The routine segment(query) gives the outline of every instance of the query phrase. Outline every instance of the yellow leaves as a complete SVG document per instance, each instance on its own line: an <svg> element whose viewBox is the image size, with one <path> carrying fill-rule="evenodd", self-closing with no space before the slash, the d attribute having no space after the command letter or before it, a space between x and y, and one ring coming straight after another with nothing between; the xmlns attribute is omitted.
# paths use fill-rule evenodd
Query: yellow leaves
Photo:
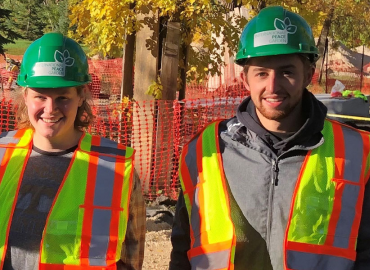
<svg viewBox="0 0 370 270"><path fill-rule="evenodd" d="M105 56L115 57L119 57L124 43L124 37L125 33L130 34L133 30L133 21L136 17L135 11L130 9L129 6L130 1L112 0L83 0L79 1L75 1L70 7L71 15L70 14L71 26L76 26L76 32L71 36L77 39L83 37L82 41L90 46L90 54L101 53Z"/></svg>
<svg viewBox="0 0 370 270"><path fill-rule="evenodd" d="M157 81L153 81L146 92L147 95L151 95L152 96L156 99L161 99L162 97L163 86L162 85L160 79L160 78L158 75Z"/></svg>
<svg viewBox="0 0 370 270"><path fill-rule="evenodd" d="M238 22L242 21L231 14L228 20L225 19L226 10L224 5L225 1L195 0L135 0L135 9L130 9L130 4L134 0L70 0L70 11L71 26L75 26L76 32L71 33L73 37L90 46L90 54L100 53L105 56L114 57L119 57L124 43L124 36L140 28L142 24L152 22L148 16L145 20L136 21L138 13L148 14L149 10L171 21L177 21L181 23L181 46L187 46L192 53L193 60L189 59L187 64L191 67L187 71L188 77L195 77L199 80L205 79L205 75L217 73L217 67L224 61L219 55L222 49L220 44L227 43L231 49L235 49L242 25ZM152 84L147 93L159 99L162 94L162 87L159 80ZM180 62L185 68L184 59L180 55ZM257 3L259 1L255 0L249 2ZM232 0L226 0L229 4ZM215 38L223 36L217 40Z"/></svg>

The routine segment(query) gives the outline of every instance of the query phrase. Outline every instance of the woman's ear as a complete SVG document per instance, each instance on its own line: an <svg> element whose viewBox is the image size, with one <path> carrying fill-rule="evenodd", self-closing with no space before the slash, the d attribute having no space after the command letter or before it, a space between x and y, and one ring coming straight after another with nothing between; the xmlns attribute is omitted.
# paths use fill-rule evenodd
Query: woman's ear
<svg viewBox="0 0 370 270"><path fill-rule="evenodd" d="M78 106L81 107L83 103L86 99L87 93L87 86L85 85L82 90L80 94L80 97Z"/></svg>
<svg viewBox="0 0 370 270"><path fill-rule="evenodd" d="M27 92L27 87L24 87L22 90L21 95L25 102L26 107L27 106L26 97L27 99L27 94L28 90Z"/></svg>

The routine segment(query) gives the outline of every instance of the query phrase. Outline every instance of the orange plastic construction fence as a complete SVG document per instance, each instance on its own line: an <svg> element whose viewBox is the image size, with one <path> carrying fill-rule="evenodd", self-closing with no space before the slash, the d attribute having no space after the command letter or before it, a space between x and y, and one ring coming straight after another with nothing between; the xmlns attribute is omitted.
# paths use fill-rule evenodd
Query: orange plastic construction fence
<svg viewBox="0 0 370 270"><path fill-rule="evenodd" d="M96 118L93 124L88 130L91 134L97 134L135 148L136 152L135 159L135 167L139 175L144 193L148 199L152 199L161 194L175 198L179 189L178 174L178 161L182 148L187 141L208 123L215 119L231 117L243 97L233 98L221 98L175 101L153 101L112 103L105 100L94 99L93 111ZM14 101L4 97L0 104L1 131L15 130L14 111Z"/></svg>
<svg viewBox="0 0 370 270"><path fill-rule="evenodd" d="M181 101L120 101L120 94L122 76L122 59L111 59L113 60L95 61L89 62L92 81L89 85L92 95L94 115L97 117L88 131L136 148L135 166L140 178L144 194L149 199L155 199L160 193L176 200L180 185L178 181L178 163L180 154L183 147L192 137L208 123L216 119L228 118L234 116L236 108L249 93L238 75L241 71L240 67L235 66L224 68L222 76L209 78L201 84L191 83L187 85L186 94L186 99ZM347 89L356 90L361 88L363 93L368 93L370 86L370 80L365 73L341 71L338 73L323 74L323 85L318 86L319 74L315 74L311 88L315 92L329 92L336 79L340 79ZM15 129L14 108L14 91L3 89L3 96L0 106L0 116L2 132ZM15 78L17 74L12 74L2 69L2 82L9 82L9 78Z"/></svg>

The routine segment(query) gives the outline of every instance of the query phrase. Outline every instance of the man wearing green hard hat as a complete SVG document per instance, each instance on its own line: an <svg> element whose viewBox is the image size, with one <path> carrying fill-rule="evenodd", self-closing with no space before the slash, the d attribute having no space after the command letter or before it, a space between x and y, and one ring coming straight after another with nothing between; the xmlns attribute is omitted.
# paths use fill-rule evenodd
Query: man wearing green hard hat
<svg viewBox="0 0 370 270"><path fill-rule="evenodd" d="M243 67L242 78L251 95L239 105L235 117L211 123L184 146L179 165L179 176L182 188L177 205L171 240L173 247L171 254L170 270L206 269L267 270L370 270L370 215L370 188L368 183L370 164L370 134L326 118L326 107L306 89L312 78L318 53L310 27L302 17L279 6L265 8L247 24L242 33L235 62Z"/></svg>
<svg viewBox="0 0 370 270"><path fill-rule="evenodd" d="M17 109L17 130L0 134L0 269L6 270L67 269L133 269L138 270L142 268L145 236L145 206L138 177L133 166L134 149L86 132L94 117L91 109L87 85L90 81L87 57L79 44L73 40L58 33L48 33L32 43L25 52L17 82L21 86Z"/></svg>

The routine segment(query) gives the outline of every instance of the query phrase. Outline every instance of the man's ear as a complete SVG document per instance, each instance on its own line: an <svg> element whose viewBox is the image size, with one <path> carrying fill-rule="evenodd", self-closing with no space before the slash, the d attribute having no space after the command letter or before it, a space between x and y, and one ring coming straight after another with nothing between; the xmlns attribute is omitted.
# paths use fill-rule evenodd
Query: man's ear
<svg viewBox="0 0 370 270"><path fill-rule="evenodd" d="M244 87L249 91L250 91L247 79L247 75L243 70L240 74L240 79L241 77Z"/></svg>
<svg viewBox="0 0 370 270"><path fill-rule="evenodd" d="M313 76L315 72L315 67L312 67L312 66L308 69L307 70L305 78L304 86L305 88L311 83Z"/></svg>

